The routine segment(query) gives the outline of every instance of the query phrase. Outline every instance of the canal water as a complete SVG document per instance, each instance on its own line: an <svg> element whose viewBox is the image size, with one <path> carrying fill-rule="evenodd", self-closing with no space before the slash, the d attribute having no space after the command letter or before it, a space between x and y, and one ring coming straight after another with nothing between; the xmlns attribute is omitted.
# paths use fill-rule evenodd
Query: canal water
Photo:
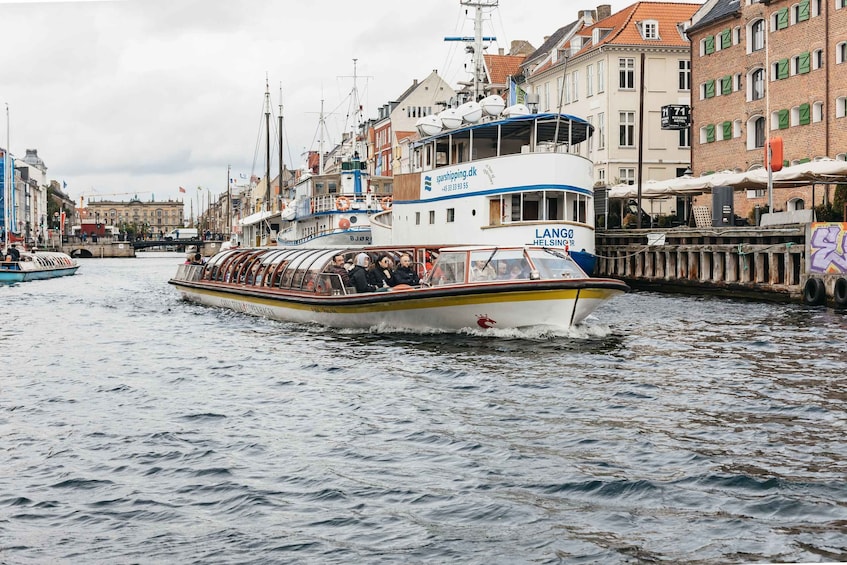
<svg viewBox="0 0 847 565"><path fill-rule="evenodd" d="M59 563L734 563L847 561L847 316L826 309L636 292L617 298L597 311L586 326L567 333L454 334L335 330L276 322L182 302L167 283L182 256L150 253L131 259L84 260L76 277L1 287L0 351L0 564Z"/></svg>

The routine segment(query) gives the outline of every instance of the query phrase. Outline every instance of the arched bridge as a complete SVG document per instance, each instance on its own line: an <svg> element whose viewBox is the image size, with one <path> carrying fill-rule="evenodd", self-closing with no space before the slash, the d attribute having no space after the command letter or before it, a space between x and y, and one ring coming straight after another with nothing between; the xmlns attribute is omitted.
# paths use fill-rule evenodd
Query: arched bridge
<svg viewBox="0 0 847 565"><path fill-rule="evenodd" d="M143 240L133 241L132 245L134 249L142 249L154 247L182 247L191 246L200 247L209 242L198 239L184 240L182 239L178 240Z"/></svg>

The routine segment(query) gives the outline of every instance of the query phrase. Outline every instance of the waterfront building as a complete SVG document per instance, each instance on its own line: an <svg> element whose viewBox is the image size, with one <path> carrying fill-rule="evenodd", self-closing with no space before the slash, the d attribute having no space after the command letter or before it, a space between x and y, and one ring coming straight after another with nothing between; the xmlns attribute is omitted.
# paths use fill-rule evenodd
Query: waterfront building
<svg viewBox="0 0 847 565"><path fill-rule="evenodd" d="M47 226L47 209L48 193L47 168L35 149L27 149L24 159L17 158L10 153L8 161L11 174L7 175L4 169L6 165L5 149L0 148L0 216L3 216L4 195L8 195L9 228L15 239L24 241L28 244L36 244L45 239ZM0 221L1 231L5 231L4 217ZM9 190L4 186L8 179Z"/></svg>
<svg viewBox="0 0 847 565"><path fill-rule="evenodd" d="M117 227L121 233L133 233L139 236L151 238L159 238L175 229L185 227L184 204L183 200L176 200L158 201L152 200L145 202L134 196L128 201L89 198L87 203L77 209L77 223L94 220L95 224Z"/></svg>
<svg viewBox="0 0 847 565"><path fill-rule="evenodd" d="M450 100L456 96L456 91L438 74L437 70L433 70L428 77L421 81L414 79L413 83L394 101L387 102L378 109L378 116L369 127L367 138L369 142L368 155L368 172L373 176L393 176L394 172L402 166L404 141L416 135L415 124L419 118L439 112L450 104Z"/></svg>
<svg viewBox="0 0 847 565"><path fill-rule="evenodd" d="M709 0L694 15L688 33L692 47L693 121L692 168L695 175L725 170L741 172L763 167L765 141L779 135L784 145L784 165L788 166L825 158L847 159L847 35L847 0ZM781 188L776 186L773 195L774 210L788 211L810 208L833 196L833 192L811 187ZM755 205L766 206L768 202L767 190L749 190L735 193L734 203L736 215L748 216Z"/></svg>
<svg viewBox="0 0 847 565"><path fill-rule="evenodd" d="M550 50L546 57L532 56L524 66L526 92L539 111L556 112L560 107L563 112L585 118L596 128L590 141L575 148L595 163L595 186L638 183L639 169L643 181L669 179L683 175L690 164L690 129L666 130L661 127L661 107L669 105L688 105L690 101L690 46L684 31L699 5L664 2L638 2L614 14L608 5L599 5L596 10L579 10L577 21L557 30L558 41L547 45ZM653 213L677 213L677 203L671 199L657 202Z"/></svg>

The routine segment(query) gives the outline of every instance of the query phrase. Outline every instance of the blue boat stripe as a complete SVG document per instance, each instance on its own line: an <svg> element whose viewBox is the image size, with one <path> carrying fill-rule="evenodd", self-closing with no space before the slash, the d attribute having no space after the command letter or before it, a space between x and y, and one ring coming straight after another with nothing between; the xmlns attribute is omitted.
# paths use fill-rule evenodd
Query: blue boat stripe
<svg viewBox="0 0 847 565"><path fill-rule="evenodd" d="M593 190L577 187L570 185L526 185L516 187L491 189L486 191L468 192L418 200L394 200L394 205L399 203L406 204L423 203L462 198L473 196L487 196L497 194L544 190L557 190L561 191L572 192L589 196L593 196Z"/></svg>

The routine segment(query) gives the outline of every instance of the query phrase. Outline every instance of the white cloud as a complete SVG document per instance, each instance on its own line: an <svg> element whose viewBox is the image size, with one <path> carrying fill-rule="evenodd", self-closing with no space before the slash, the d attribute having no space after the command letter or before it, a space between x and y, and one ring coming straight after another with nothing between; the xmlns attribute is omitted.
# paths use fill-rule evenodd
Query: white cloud
<svg viewBox="0 0 847 565"><path fill-rule="evenodd" d="M157 199L179 196L178 187L207 186L213 193L225 191L227 164L239 172L262 174L263 164L262 113L266 74L269 80L274 114L278 111L280 83L284 102L286 162L298 167L302 150L317 149L317 122L322 97L334 143L349 119L350 107L343 100L352 87L353 58L357 58L360 96L367 117L374 117L378 107L400 95L415 79L423 79L435 68L450 84L468 78L463 67L467 61L461 44L442 42L446 35L472 35L474 27L457 0L394 0L284 2L277 0L133 0L116 2L17 2L0 4L3 24L0 52L4 53L0 101L9 103L11 115L11 150L22 155L26 148L37 148L48 167L48 178L67 181L70 196L91 193L154 193ZM537 46L558 28L576 19L578 4L559 0L501 0L484 33L498 35L498 44L508 50L510 39L525 39ZM615 12L631 3L612 1Z"/></svg>

